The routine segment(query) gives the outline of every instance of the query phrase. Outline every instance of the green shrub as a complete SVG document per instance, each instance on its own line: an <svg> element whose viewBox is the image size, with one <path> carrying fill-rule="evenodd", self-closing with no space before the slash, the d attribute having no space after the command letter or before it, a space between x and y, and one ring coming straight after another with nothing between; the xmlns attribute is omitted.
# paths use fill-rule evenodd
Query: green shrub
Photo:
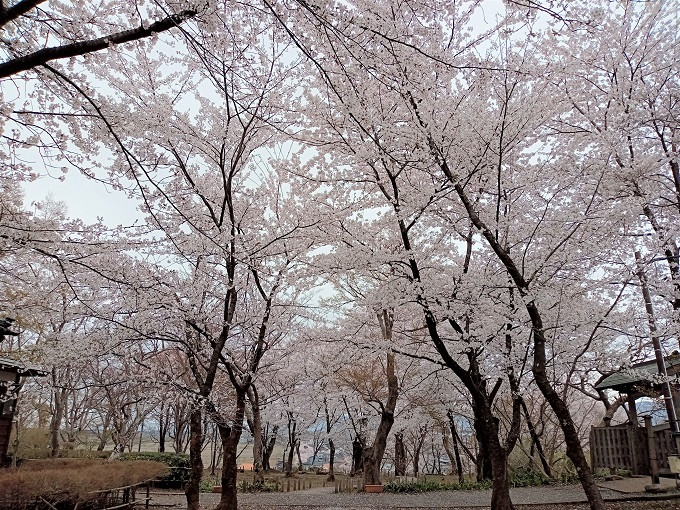
<svg viewBox="0 0 680 510"><path fill-rule="evenodd" d="M389 482L384 485L384 492L401 493L416 493L437 491L446 490L482 490L491 488L492 483L489 479L480 482L466 481L462 483L443 483L435 481L425 480L414 482Z"/></svg>
<svg viewBox="0 0 680 510"><path fill-rule="evenodd" d="M156 485L160 487L176 488L184 485L188 480L189 476L190 462L189 455L185 454L168 452L135 452L121 454L119 460L144 460L160 462L167 465L170 469L170 473L166 476L160 479Z"/></svg>
<svg viewBox="0 0 680 510"><path fill-rule="evenodd" d="M435 482L420 482L422 481L414 482L395 482L397 481L384 484L384 492L399 493L414 493L443 490L442 484Z"/></svg>
<svg viewBox="0 0 680 510"><path fill-rule="evenodd" d="M202 478L199 484L199 491L203 493L211 493L214 486L221 484L216 479L210 478Z"/></svg>
<svg viewBox="0 0 680 510"><path fill-rule="evenodd" d="M451 490L484 490L491 489L492 485L492 481L490 480L474 481L466 480L461 483L451 484Z"/></svg>
<svg viewBox="0 0 680 510"><path fill-rule="evenodd" d="M254 483L250 483L244 480L242 482L237 484L237 490L240 492L256 493L263 492L278 492L278 487L275 482ZM200 492L211 492L214 486L220 485L220 480L211 477L202 479L199 486L200 488Z"/></svg>
<svg viewBox="0 0 680 510"><path fill-rule="evenodd" d="M515 470L511 475L509 480L511 487L529 487L545 485L550 483L552 481L543 473L536 469L528 467L522 467Z"/></svg>
<svg viewBox="0 0 680 510"><path fill-rule="evenodd" d="M90 459L108 459L112 453L109 451L102 451L82 449L73 449L71 450L60 450L59 455L60 458Z"/></svg>
<svg viewBox="0 0 680 510"><path fill-rule="evenodd" d="M608 468L597 468L593 470L593 476L597 479L603 479L611 474L610 469ZM624 477L631 477L632 475L631 471L626 469L616 469L615 472L616 475ZM577 476L576 478L578 483Z"/></svg>
<svg viewBox="0 0 680 510"><path fill-rule="evenodd" d="M244 481L240 484L238 484L237 489L241 492L248 492L252 493L261 492L277 492L277 486L274 482L254 483L249 483Z"/></svg>

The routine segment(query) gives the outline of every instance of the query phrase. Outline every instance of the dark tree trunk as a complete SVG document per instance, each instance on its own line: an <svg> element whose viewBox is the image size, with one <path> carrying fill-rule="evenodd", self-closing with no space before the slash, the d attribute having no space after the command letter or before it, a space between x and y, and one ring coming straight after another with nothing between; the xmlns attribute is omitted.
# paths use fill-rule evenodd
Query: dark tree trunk
<svg viewBox="0 0 680 510"><path fill-rule="evenodd" d="M327 479L327 481L331 482L335 481L334 471L335 447L333 440L329 438L328 440L329 448L329 469Z"/></svg>
<svg viewBox="0 0 680 510"><path fill-rule="evenodd" d="M64 413L65 404L67 396L67 392L66 388L55 388L53 392L54 406L54 411L50 423L50 429L51 449L50 454L52 458L56 458L59 456L60 446L60 439L59 435ZM56 385L56 370L53 370L53 380Z"/></svg>
<svg viewBox="0 0 680 510"><path fill-rule="evenodd" d="M532 442L532 446L535 447L540 459L545 475L552 479L552 474L550 466L544 453L540 439L533 423L524 399L520 397L520 401L525 417L525 418Z"/></svg>
<svg viewBox="0 0 680 510"><path fill-rule="evenodd" d="M223 459L221 474L221 484L222 488L220 500L215 510L238 510L237 497L237 465L238 445L242 431L245 412L246 398L246 394L245 390L237 389L237 394L235 414L233 423L230 425L221 420L216 420L216 424L222 441Z"/></svg>
<svg viewBox="0 0 680 510"><path fill-rule="evenodd" d="M303 465L300 452L300 441L298 440L295 447L297 459L298 459L298 467L297 471L300 472L304 471L303 470Z"/></svg>
<svg viewBox="0 0 680 510"><path fill-rule="evenodd" d="M437 156L437 162L443 172L452 183L456 192L464 206L473 225L481 231L482 235L506 269L515 286L525 301L524 305L531 321L534 343L534 352L532 370L536 384L554 412L563 432L567 449L567 455L574 465L592 510L604 510L605 506L582 448L579 436L567 405L553 387L547 375L547 360L545 332L540 311L535 300L529 298L531 290L520 268L507 250L503 247L495 236L493 229L489 228L481 218L461 184L448 166L447 162Z"/></svg>
<svg viewBox="0 0 680 510"><path fill-rule="evenodd" d="M201 408L193 409L190 415L190 436L189 447L190 463L189 478L185 489L185 493L187 500L187 510L200 510L200 503L199 499L200 493L200 484L203 471L202 451L203 437L203 420Z"/></svg>
<svg viewBox="0 0 680 510"><path fill-rule="evenodd" d="M455 461L456 473L458 476L458 482L462 484L465 480L465 476L463 473L463 462L460 456L460 449L458 446L458 432L456 429L456 421L453 415L453 413L450 409L446 414L449 420L449 430L451 430L451 434L454 458L450 460L452 467ZM451 457L450 453L448 457ZM444 444L445 448L446 444Z"/></svg>
<svg viewBox="0 0 680 510"><path fill-rule="evenodd" d="M507 449L501 445L499 433L499 420L492 414L491 401L484 391L478 391L473 397L473 404L477 409L480 417L479 424L480 431L485 434L486 438L485 444L487 449L492 471L492 490L491 509L499 509L510 510L514 508L510 498L507 464ZM485 382L481 379L478 383L480 388L484 388Z"/></svg>
<svg viewBox="0 0 680 510"><path fill-rule="evenodd" d="M377 461L377 458L375 454L375 450L373 446L368 446L364 448L362 453L363 457L363 485L380 485L380 465Z"/></svg>
<svg viewBox="0 0 680 510"><path fill-rule="evenodd" d="M422 448L426 434L426 429L421 428L419 431L419 435L414 437L414 451L412 461L414 476L417 477L419 476L419 462Z"/></svg>
<svg viewBox="0 0 680 510"><path fill-rule="evenodd" d="M532 372L537 385L551 407L560 425L564 435L567 455L574 465L583 488L592 510L604 510L605 506L589 465L584 453L579 436L567 405L551 385L547 375L547 369L545 339L540 315L533 301L526 305L532 318L534 337L534 357Z"/></svg>
<svg viewBox="0 0 680 510"><path fill-rule="evenodd" d="M334 470L335 446L333 441L330 435L333 423L332 424L331 416L329 412L327 402L325 397L324 400L324 406L326 425L326 433L328 438L329 452L329 469L327 479L327 481L331 482L335 481Z"/></svg>
<svg viewBox="0 0 680 510"><path fill-rule="evenodd" d="M166 450L166 438L168 431L169 413L169 409L165 408L164 404L162 402L161 407L161 411L159 415L159 452L164 453Z"/></svg>
<svg viewBox="0 0 680 510"><path fill-rule="evenodd" d="M381 484L380 473L380 468L386 447L388 434L394 422L394 416L392 412L383 412L373 445L369 447L364 448L362 453L363 457L363 479L364 485L377 485Z"/></svg>
<svg viewBox="0 0 680 510"><path fill-rule="evenodd" d="M263 439L263 470L266 472L271 470L270 460L273 452L277 437L278 429L278 425L275 425L272 429L271 434L266 442ZM263 437L267 438L267 435L263 433Z"/></svg>
<svg viewBox="0 0 680 510"><path fill-rule="evenodd" d="M292 477L292 466L296 448L298 441L296 430L297 425L296 420L293 419L293 415L289 411L288 416L289 447L288 456L285 465L285 477Z"/></svg>
<svg viewBox="0 0 680 510"><path fill-rule="evenodd" d="M406 476L406 453L403 438L403 431L400 431L395 434L395 451L394 458L395 476Z"/></svg>
<svg viewBox="0 0 680 510"><path fill-rule="evenodd" d="M262 485L264 484L263 449L262 426L262 422L258 395L255 387L251 386L248 391L249 400L252 412L252 424L250 427L253 438L253 483Z"/></svg>
<svg viewBox="0 0 680 510"><path fill-rule="evenodd" d="M479 413L476 409L474 413L475 415L474 424L475 434L479 448L476 464L477 470L477 480L479 481L493 479L491 455L489 450L487 433L483 417L479 415Z"/></svg>
<svg viewBox="0 0 680 510"><path fill-rule="evenodd" d="M396 375L395 356L394 352L387 352L386 375L388 386L388 395L386 404L381 406L381 419L372 446L363 449L362 455L363 461L363 477L364 485L381 485L380 474L380 468L387 444L388 435L394 422L394 417L398 396L398 380ZM377 314L383 337L388 342L392 340L392 328L394 320L392 312L387 310L383 310Z"/></svg>
<svg viewBox="0 0 680 510"><path fill-rule="evenodd" d="M358 436L353 439L352 445L352 463L350 475L352 477L359 473L363 471L363 443Z"/></svg>
<svg viewBox="0 0 680 510"><path fill-rule="evenodd" d="M447 415L449 418L450 429L452 434L454 452L458 452L458 457L457 466L459 461L461 461L460 465L461 467L461 473L459 476L462 482L462 463L460 453L460 448L462 448L466 456L470 462L476 466L476 457L472 451L464 444L459 434L458 434L452 410L448 410Z"/></svg>
<svg viewBox="0 0 680 510"><path fill-rule="evenodd" d="M286 478L287 477L292 477L292 466L294 455L294 449L295 451L294 445L289 445L288 455L286 460L284 469Z"/></svg>
<svg viewBox="0 0 680 510"><path fill-rule="evenodd" d="M486 387L486 378L480 373L476 358L477 354L473 351L467 352L471 367L466 369L457 362L448 350L446 341L439 335L438 327L439 321L429 303L427 296L423 293L419 293L414 297L417 303L422 309L426 327L433 345L441 357L443 362L461 381L471 394L474 408L482 405L485 416L484 427L488 434L493 474L492 505L493 510L511 510L513 507L510 499L505 450L500 443L498 427L494 422L491 410L491 399ZM410 269L412 281L419 285L422 281L419 266L413 251L409 232L410 228L402 216L396 190L396 174L389 174L394 192L390 193L386 187L380 188L393 205L402 242L403 247L409 254L408 264ZM461 185L436 149L438 145L434 138L428 137L436 162L441 168L465 204L466 208L471 207ZM448 318L448 324L461 336L465 335L465 330L452 318ZM483 234L486 238L488 233L477 221L478 215L470 213L470 218L475 227L483 230ZM420 120L417 102L411 97L411 104ZM424 121L420 126L426 128Z"/></svg>

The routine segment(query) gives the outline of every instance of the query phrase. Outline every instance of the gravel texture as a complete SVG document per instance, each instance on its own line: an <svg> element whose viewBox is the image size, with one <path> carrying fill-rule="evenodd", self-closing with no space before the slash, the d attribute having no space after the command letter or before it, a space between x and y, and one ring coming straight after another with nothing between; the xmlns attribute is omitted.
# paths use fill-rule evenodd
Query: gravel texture
<svg viewBox="0 0 680 510"><path fill-rule="evenodd" d="M345 510L427 509L451 510L474 508L482 509L489 508L491 491L443 491L414 494L375 494L351 493L335 494L332 488L319 488L302 491L286 493L277 493L239 494L239 508L243 510L300 510L304 509ZM511 489L511 499L518 509L525 507L534 510L550 509L571 510L579 510L589 508L584 504L586 498L579 486L549 486ZM612 510L649 509L680 510L680 493L676 492L655 498L642 494L624 494L611 490L601 489L602 496L608 502L607 508ZM153 493L153 502L155 509L161 504L179 510L186 508L186 500L182 494ZM204 493L200 495L202 509L209 510L215 507L219 499L219 494Z"/></svg>

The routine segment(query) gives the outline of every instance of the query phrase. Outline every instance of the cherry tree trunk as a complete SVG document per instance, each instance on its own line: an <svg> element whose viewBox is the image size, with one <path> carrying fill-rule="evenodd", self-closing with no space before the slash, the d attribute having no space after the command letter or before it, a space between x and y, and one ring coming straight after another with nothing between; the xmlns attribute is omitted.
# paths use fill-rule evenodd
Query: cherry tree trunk
<svg viewBox="0 0 680 510"><path fill-rule="evenodd" d="M419 476L419 462L424 441L425 436L425 432L421 430L420 435L415 438L413 455L412 462L414 476L417 477Z"/></svg>
<svg viewBox="0 0 680 510"><path fill-rule="evenodd" d="M582 448L579 436L567 405L551 384L547 374L547 358L545 332L541 313L535 300L527 300L524 305L531 322L534 340L534 352L532 370L536 384L555 414L557 418L564 435L567 448L567 455L574 465L592 510L604 510L604 503L598 489ZM499 260L503 264L519 292L524 296L530 296L529 286L517 264L510 254L496 239L492 230L483 221L460 183L456 180L446 162L442 161L440 165L443 172L452 183L467 212L470 219L476 228L480 230Z"/></svg>
<svg viewBox="0 0 680 510"><path fill-rule="evenodd" d="M453 434L449 435L445 428L442 431L442 443L451 464L451 474L456 474L460 483L464 482L464 477L460 453L457 442ZM455 427L455 423L451 423L450 427ZM446 428L446 425L442 426Z"/></svg>
<svg viewBox="0 0 680 510"><path fill-rule="evenodd" d="M202 450L203 438L203 419L201 409L193 409L190 415L190 434L189 449L190 463L189 478L185 489L185 493L187 500L187 510L200 510L200 503L199 499L200 493L200 483L203 472Z"/></svg>
<svg viewBox="0 0 680 510"><path fill-rule="evenodd" d="M398 382L395 371L395 356L393 352L388 352L387 357L386 371L388 386L388 397L386 405L382 409L381 420L372 446L364 448L362 453L364 474L363 479L365 485L376 485L381 484L380 475L380 468L387 444L387 439L392 426L394 422L394 413L396 406L398 395ZM385 327L389 327L389 335L383 335L387 338L391 338L391 318L388 318L388 312L383 310L381 326L385 332Z"/></svg>
<svg viewBox="0 0 680 510"><path fill-rule="evenodd" d="M538 434L531 418L529 411L523 398L520 397L520 404L525 415L525 420L534 446L539 456L545 475L552 479L552 471L546 457Z"/></svg>
<svg viewBox="0 0 680 510"><path fill-rule="evenodd" d="M493 476L492 463L488 442L489 438L488 438L484 422L484 418L480 416L477 410L474 410L475 419L474 420L474 424L475 434L479 448L476 465L477 467L477 480L479 481L492 479Z"/></svg>
<svg viewBox="0 0 680 510"><path fill-rule="evenodd" d="M419 475L419 465L420 449L417 444L414 450L412 460L413 476L417 478Z"/></svg>
<svg viewBox="0 0 680 510"><path fill-rule="evenodd" d="M550 383L547 374L547 359L543 326L540 314L533 301L526 305L531 318L534 332L534 356L532 368L532 372L537 385L551 407L559 423L565 438L567 456L575 466L578 476L592 510L604 510L605 506L584 453L579 435L567 405Z"/></svg>
<svg viewBox="0 0 680 510"><path fill-rule="evenodd" d="M277 437L278 429L278 425L275 425L272 430L271 434L266 442L265 442L263 438L263 450L262 455L263 469L265 472L271 470L270 460L274 449Z"/></svg>
<svg viewBox="0 0 680 510"><path fill-rule="evenodd" d="M333 440L329 438L328 440L329 448L329 468L328 472L327 481L331 482L335 481L334 471L334 467L335 451L336 453L335 446Z"/></svg>
<svg viewBox="0 0 680 510"><path fill-rule="evenodd" d="M394 460L395 476L406 476L406 453L403 438L403 432L397 432L395 435L395 449Z"/></svg>
<svg viewBox="0 0 680 510"><path fill-rule="evenodd" d="M377 460L377 457L373 446L368 446L363 449L363 481L364 485L380 485L380 464Z"/></svg>
<svg viewBox="0 0 680 510"><path fill-rule="evenodd" d="M56 387L53 393L54 405L54 412L51 419L50 424L51 449L50 453L51 457L55 458L59 456L60 444L60 440L59 436L61 425L63 418L66 396L66 388L56 389ZM53 378L56 377L53 371Z"/></svg>
<svg viewBox="0 0 680 510"><path fill-rule="evenodd" d="M166 437L168 429L169 414L169 410L164 409L164 405L162 402L161 407L161 411L159 415L159 452L165 452Z"/></svg>
<svg viewBox="0 0 680 510"><path fill-rule="evenodd" d="M363 468L363 443L359 437L355 437L352 443L352 464L350 474L350 476L354 476L358 473L362 472Z"/></svg>
<svg viewBox="0 0 680 510"><path fill-rule="evenodd" d="M256 391L251 387L249 392L252 414L253 453L253 483L258 484L264 484L263 442L262 431L262 422L259 402Z"/></svg>
<svg viewBox="0 0 680 510"><path fill-rule="evenodd" d="M285 476L288 477L292 477L292 468L294 453L295 450L294 445L290 445L287 458L285 462L285 468L284 466Z"/></svg>
<svg viewBox="0 0 680 510"><path fill-rule="evenodd" d="M477 406L477 411L480 415L479 426L479 431L485 434L485 445L487 449L492 472L492 485L491 508L495 510L512 510L514 507L510 498L507 462L507 451L501 444L499 434L499 420L492 414L491 403L487 398L482 398L481 401L474 402L472 406Z"/></svg>
<svg viewBox="0 0 680 510"><path fill-rule="evenodd" d="M300 442L299 439L296 445L296 454L298 461L298 466L297 471L302 473L303 469L303 463L301 458L300 449Z"/></svg>
<svg viewBox="0 0 680 510"><path fill-rule="evenodd" d="M220 497L220 501L214 510L238 510L237 497L237 467L238 445L242 432L246 401L245 400L245 391L241 391L237 390L236 407L233 422L230 426L222 420L216 420L216 424L222 441L223 459L221 475L221 481L222 491Z"/></svg>
<svg viewBox="0 0 680 510"><path fill-rule="evenodd" d="M390 429L394 422L394 415L390 412L383 412L373 445L363 449L363 479L364 485L377 485L381 484L380 473L380 469L387 443L387 439Z"/></svg>

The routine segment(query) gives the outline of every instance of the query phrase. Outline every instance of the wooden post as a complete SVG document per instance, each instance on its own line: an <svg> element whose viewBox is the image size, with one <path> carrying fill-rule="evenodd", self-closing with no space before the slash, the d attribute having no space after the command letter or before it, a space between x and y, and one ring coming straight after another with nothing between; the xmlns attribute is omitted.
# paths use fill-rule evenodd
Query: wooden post
<svg viewBox="0 0 680 510"><path fill-rule="evenodd" d="M680 434L680 425L678 421L670 383L669 383L665 360L660 340L657 334L657 330L654 311L647 280L642 263L642 258L639 251L635 251L635 257L638 270L638 277L640 282L646 309L650 334L657 364L658 373L662 380L661 384L664 401L671 430L674 435Z"/></svg>
<svg viewBox="0 0 680 510"><path fill-rule="evenodd" d="M605 438L607 457L610 462L609 469L610 474L612 475L616 474L616 468L614 464L614 446L612 442L611 434L605 434L604 438ZM611 416L603 418L605 428L611 428Z"/></svg>
<svg viewBox="0 0 680 510"><path fill-rule="evenodd" d="M656 444L655 439L651 416L645 416L644 418L649 454L649 461L652 483L657 485L660 481L657 458Z"/></svg>
<svg viewBox="0 0 680 510"><path fill-rule="evenodd" d="M637 428L638 426L631 423L626 429L628 446L630 454L631 474L639 474L639 461L637 457L637 446L635 440Z"/></svg>
<svg viewBox="0 0 680 510"><path fill-rule="evenodd" d="M636 403L636 399L634 395L628 394L627 399L629 416L630 418L630 422L633 426L638 427L639 425L637 410Z"/></svg>

